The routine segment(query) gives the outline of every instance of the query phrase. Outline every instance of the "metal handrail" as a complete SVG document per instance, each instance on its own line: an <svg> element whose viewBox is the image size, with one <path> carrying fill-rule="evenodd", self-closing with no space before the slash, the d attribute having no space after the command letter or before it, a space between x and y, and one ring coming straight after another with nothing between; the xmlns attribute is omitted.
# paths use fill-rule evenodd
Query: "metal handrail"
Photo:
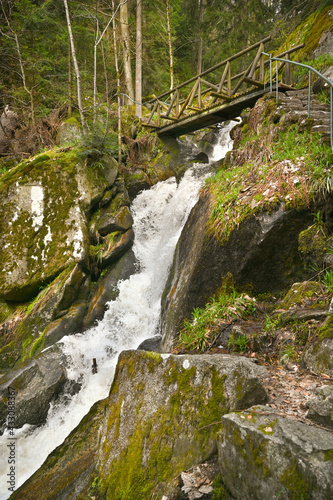
<svg viewBox="0 0 333 500"><path fill-rule="evenodd" d="M303 67L309 70L309 75L308 98L308 118L310 118L311 91L311 72L315 73L318 76L330 85L330 142L332 151L333 153L333 82L317 70L311 66L288 59L278 57L274 57L270 54L264 52L262 53L270 58L270 91L272 92L273 79L272 70L272 61L276 61L276 99L278 102L278 62L283 62L294 65Z"/></svg>

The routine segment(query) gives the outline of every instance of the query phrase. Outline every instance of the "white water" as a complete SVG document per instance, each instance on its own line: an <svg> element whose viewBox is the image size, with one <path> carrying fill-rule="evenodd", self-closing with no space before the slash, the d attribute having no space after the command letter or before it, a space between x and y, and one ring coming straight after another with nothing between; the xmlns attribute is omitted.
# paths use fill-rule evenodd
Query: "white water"
<svg viewBox="0 0 333 500"><path fill-rule="evenodd" d="M160 312L160 301L172 260L176 244L191 209L197 200L200 188L208 174L207 165L197 164L187 171L178 186L173 178L157 184L152 188L139 194L133 203L131 209L134 220L135 241L133 249L139 264L139 271L119 284L119 295L117 300L110 302L104 317L97 326L82 334L71 335L62 339L60 343L68 358L69 365L68 374L69 378L80 382L82 387L79 393L71 397L65 397L50 409L46 424L36 429L28 425L15 431L15 477L15 485L16 489L39 468L52 450L63 442L65 438L78 424L94 403L108 395L119 353L126 349L135 349L145 339L153 336L157 330ZM0 439L0 455L4 460L4 464L1 468L0 487L0 500L8 499L10 493L7 482L9 470L7 445L12 439L6 431ZM221 159L230 148L229 131L233 123L221 131L220 142L215 148L213 160ZM91 370L92 358L97 358L98 373L93 375Z"/></svg>

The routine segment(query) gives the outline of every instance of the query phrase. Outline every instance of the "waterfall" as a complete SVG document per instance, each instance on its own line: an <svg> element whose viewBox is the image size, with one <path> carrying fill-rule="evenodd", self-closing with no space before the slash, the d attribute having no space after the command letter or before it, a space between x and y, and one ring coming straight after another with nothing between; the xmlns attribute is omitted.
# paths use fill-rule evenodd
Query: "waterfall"
<svg viewBox="0 0 333 500"><path fill-rule="evenodd" d="M134 220L135 239L133 249L139 264L138 271L128 279L119 283L119 296L115 301L111 301L103 318L97 326L85 332L65 337L59 342L68 359L68 377L82 384L81 390L73 396L65 395L51 407L45 425L37 428L27 425L15 430L16 456L16 489L40 467L51 451L61 444L68 434L73 430L95 402L108 396L119 353L126 349L136 349L143 340L155 334L159 321L161 297L172 261L175 246L191 209L197 201L199 191L210 170L207 165L195 164L185 174L179 184L172 178L157 184L149 190L141 192L132 203L131 210ZM7 461L10 438L7 430L0 439L0 452L5 461L0 480L0 500L6 500L10 494L7 482L10 469ZM214 150L213 159L216 160L223 157L230 147L229 132L235 121L221 129L218 142ZM91 367L93 357L97 360L98 372L93 375Z"/></svg>

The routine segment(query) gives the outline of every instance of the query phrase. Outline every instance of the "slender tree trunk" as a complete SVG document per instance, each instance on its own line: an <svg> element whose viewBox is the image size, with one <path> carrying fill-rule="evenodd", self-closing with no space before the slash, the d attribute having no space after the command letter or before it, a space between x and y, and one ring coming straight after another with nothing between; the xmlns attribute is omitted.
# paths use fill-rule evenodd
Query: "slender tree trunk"
<svg viewBox="0 0 333 500"><path fill-rule="evenodd" d="M96 124L97 110L97 51L98 41L99 31L98 27L97 8L97 0L96 0L95 5L95 32L94 53L94 63L93 84L93 106L94 110L93 117L93 121L94 125Z"/></svg>
<svg viewBox="0 0 333 500"><path fill-rule="evenodd" d="M198 48L197 69L197 74L200 74L202 71L202 60L203 44L202 33L202 29L204 14L204 0L198 0L199 4L199 31Z"/></svg>
<svg viewBox="0 0 333 500"><path fill-rule="evenodd" d="M136 23L136 77L135 92L136 98L135 109L135 113L138 118L141 118L142 114L142 108L141 104L142 100L142 0L137 0Z"/></svg>
<svg viewBox="0 0 333 500"><path fill-rule="evenodd" d="M84 135L86 132L86 124L84 116L82 103L81 86L81 79L78 65L77 61L75 48L71 25L67 0L63 0L65 8L67 23L71 48L73 62L76 75L77 85L77 91L78 103L83 133Z"/></svg>
<svg viewBox="0 0 333 500"><path fill-rule="evenodd" d="M35 127L36 123L35 116L35 112L34 101L33 90L30 90L27 88L26 79L25 73L22 60L19 42L17 34L16 33L14 34L16 45L17 51L21 73L22 80L24 89L29 95L30 97L31 117L33 126Z"/></svg>
<svg viewBox="0 0 333 500"><path fill-rule="evenodd" d="M165 0L166 2L167 25L168 41L169 51L170 71L170 88L171 90L174 86L174 74L173 57L172 38L171 34L170 13L170 9L169 0Z"/></svg>
<svg viewBox="0 0 333 500"><path fill-rule="evenodd" d="M113 36L114 50L115 62L115 66L117 77L117 90L118 112L118 164L120 167L122 161L121 148L121 106L120 83L120 77L118 63L117 49L116 30L115 17L114 0L112 0L113 16L112 23L113 21Z"/></svg>
<svg viewBox="0 0 333 500"><path fill-rule="evenodd" d="M21 76L24 89L28 94L30 98L30 102L31 116L33 126L35 127L36 123L35 114L34 100L33 91L34 85L31 90L28 89L26 80L26 76L23 64L20 47L19 40L17 35L12 28L3 5L3 1L1 0L1 4L3 16L5 19L11 34L12 35L4 35L10 38L15 40L16 49L20 68L20 76Z"/></svg>
<svg viewBox="0 0 333 500"><path fill-rule="evenodd" d="M71 53L70 40L68 40L68 113L67 113L70 118L72 115L72 70L71 57Z"/></svg>
<svg viewBox="0 0 333 500"><path fill-rule="evenodd" d="M124 63L124 73L126 86L128 95L133 102L134 99L134 93L133 86L131 65L130 46L130 39L128 27L128 11L127 2L120 4L120 20L122 36L123 45Z"/></svg>

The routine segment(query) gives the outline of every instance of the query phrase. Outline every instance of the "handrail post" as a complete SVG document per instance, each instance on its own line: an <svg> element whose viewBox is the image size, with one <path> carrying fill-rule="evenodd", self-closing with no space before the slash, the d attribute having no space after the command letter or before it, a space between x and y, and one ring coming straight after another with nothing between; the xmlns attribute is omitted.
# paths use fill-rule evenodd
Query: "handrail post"
<svg viewBox="0 0 333 500"><path fill-rule="evenodd" d="M330 91L330 103L331 109L330 126L330 137L331 147L332 153L333 151L333 87L331 84Z"/></svg>
<svg viewBox="0 0 333 500"><path fill-rule="evenodd" d="M308 118L310 118L310 114L311 98L311 68L309 71L309 77L308 94Z"/></svg>
<svg viewBox="0 0 333 500"><path fill-rule="evenodd" d="M279 84L278 79L278 61L276 61L276 102L278 102L278 82Z"/></svg>
<svg viewBox="0 0 333 500"><path fill-rule="evenodd" d="M272 92L272 55L270 52L269 57L270 55L270 62L269 60L270 64L270 92Z"/></svg>

